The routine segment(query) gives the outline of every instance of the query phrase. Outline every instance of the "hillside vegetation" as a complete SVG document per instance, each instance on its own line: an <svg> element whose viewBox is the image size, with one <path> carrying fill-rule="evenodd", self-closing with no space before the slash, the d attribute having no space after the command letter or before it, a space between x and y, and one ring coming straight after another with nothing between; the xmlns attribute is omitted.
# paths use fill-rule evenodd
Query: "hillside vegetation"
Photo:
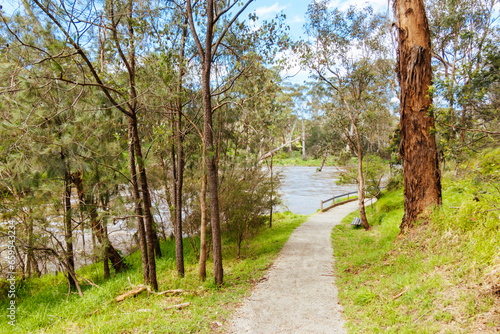
<svg viewBox="0 0 500 334"><path fill-rule="evenodd" d="M497 333L500 329L500 236L499 232L500 198L500 149L488 150L445 174L443 181L443 205L434 209L409 235L399 236L399 227L403 213L403 197L402 190L387 191L367 212L373 228L367 232L349 225L358 212L352 213L343 220L343 225L334 228L332 235L336 260L337 283L349 330L354 333Z"/></svg>

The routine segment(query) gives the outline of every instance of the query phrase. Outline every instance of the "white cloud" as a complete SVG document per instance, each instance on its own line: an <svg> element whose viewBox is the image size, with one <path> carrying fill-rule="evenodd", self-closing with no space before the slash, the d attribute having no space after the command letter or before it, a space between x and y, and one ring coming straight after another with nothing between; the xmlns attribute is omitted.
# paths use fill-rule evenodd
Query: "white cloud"
<svg viewBox="0 0 500 334"><path fill-rule="evenodd" d="M344 0L339 2L333 1L329 4L328 8L337 8L343 11L347 10L350 6L354 6L360 8L366 7L367 6L371 6L375 12L387 11L389 2L386 0L369 0L371 1L363 0Z"/></svg>
<svg viewBox="0 0 500 334"><path fill-rule="evenodd" d="M268 18L274 14L278 13L286 8L286 6L280 6L278 2L271 6L266 6L260 7L255 10L256 15L261 19L263 19Z"/></svg>
<svg viewBox="0 0 500 334"><path fill-rule="evenodd" d="M304 17L298 16L300 15L296 15L290 20L289 21L290 24L301 23L305 22L305 21Z"/></svg>

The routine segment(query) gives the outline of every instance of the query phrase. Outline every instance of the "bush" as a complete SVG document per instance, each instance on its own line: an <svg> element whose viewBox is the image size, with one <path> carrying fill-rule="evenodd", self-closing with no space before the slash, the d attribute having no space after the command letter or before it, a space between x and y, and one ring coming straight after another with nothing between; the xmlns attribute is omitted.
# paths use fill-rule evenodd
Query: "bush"
<svg viewBox="0 0 500 334"><path fill-rule="evenodd" d="M241 254L241 247L242 241L251 236L265 225L270 208L281 203L281 198L277 190L280 184L280 178L275 176L271 185L270 175L259 166L252 166L247 168L235 169L229 175L225 177L221 186L220 201L220 209L221 217L223 222L222 227L224 235L235 241L237 248L237 257L239 258Z"/></svg>

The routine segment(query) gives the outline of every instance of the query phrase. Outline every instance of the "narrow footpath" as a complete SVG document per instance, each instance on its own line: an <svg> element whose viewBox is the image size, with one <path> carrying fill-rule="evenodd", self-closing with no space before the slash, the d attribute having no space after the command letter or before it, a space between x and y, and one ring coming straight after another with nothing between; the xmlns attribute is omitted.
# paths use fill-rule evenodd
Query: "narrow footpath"
<svg viewBox="0 0 500 334"><path fill-rule="evenodd" d="M262 282L255 287L250 297L246 298L230 323L229 333L237 334L248 333L285 333L289 334L304 333L326 333L330 334L345 333L341 307L338 302L337 291L335 284L333 268L333 253L330 236L332 228L339 223L344 216L358 208L357 202L352 202L334 208L324 213L318 213L314 215L298 228L293 233Z"/></svg>

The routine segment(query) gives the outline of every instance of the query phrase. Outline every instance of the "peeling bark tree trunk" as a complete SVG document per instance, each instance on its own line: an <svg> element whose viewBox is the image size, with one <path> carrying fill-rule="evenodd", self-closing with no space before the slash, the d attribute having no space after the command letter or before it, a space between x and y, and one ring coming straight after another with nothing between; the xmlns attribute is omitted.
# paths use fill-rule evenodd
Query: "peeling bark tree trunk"
<svg viewBox="0 0 500 334"><path fill-rule="evenodd" d="M426 15L423 0L394 0L394 7L398 31L398 58L396 70L401 89L400 101L401 105L401 113L400 124L401 138L400 155L404 162L404 195L405 211L401 226L401 234L405 232L412 227L415 221L429 206L441 204L441 187L438 154L434 135L432 131L434 127L434 118L429 108L433 99L429 95L428 90L432 79L430 34Z"/></svg>

